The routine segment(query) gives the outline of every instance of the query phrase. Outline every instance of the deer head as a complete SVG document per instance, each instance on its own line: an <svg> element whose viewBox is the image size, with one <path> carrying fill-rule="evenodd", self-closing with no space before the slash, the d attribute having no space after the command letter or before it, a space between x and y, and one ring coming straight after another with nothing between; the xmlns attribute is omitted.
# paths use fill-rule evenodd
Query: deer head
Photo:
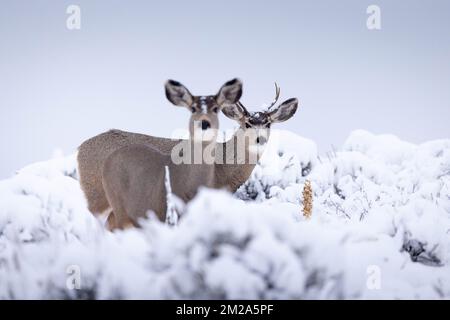
<svg viewBox="0 0 450 320"><path fill-rule="evenodd" d="M191 138L196 140L211 141L215 141L217 137L217 132L219 124L218 117L218 113L223 107L237 103L242 95L242 82L238 79L234 79L227 82L222 86L217 94L204 96L193 96L185 86L178 82L173 80L168 80L165 85L165 91L167 99L174 105L187 108L192 114L189 123L189 129Z"/></svg>
<svg viewBox="0 0 450 320"><path fill-rule="evenodd" d="M237 133L245 136L248 140L245 147L252 153L261 154L270 136L270 129L272 124L286 121L294 115L298 106L298 100L295 98L288 99L275 108L274 107L278 100L281 91L275 82L276 93L274 100L266 110L255 112L249 112L240 101L232 105L228 105L222 108L222 112L229 118L238 122L240 127Z"/></svg>

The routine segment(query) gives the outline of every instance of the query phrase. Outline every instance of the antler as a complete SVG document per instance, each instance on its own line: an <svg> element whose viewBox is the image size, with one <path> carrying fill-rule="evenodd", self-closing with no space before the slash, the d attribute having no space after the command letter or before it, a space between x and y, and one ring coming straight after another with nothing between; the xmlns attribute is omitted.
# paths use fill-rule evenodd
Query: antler
<svg viewBox="0 0 450 320"><path fill-rule="evenodd" d="M249 113L245 106L239 101L235 103L237 104L236 105L241 108L244 113L245 114L249 114Z"/></svg>
<svg viewBox="0 0 450 320"><path fill-rule="evenodd" d="M267 110L269 111L276 103L278 101L280 93L280 88L278 86L276 82L275 83L275 87L276 93L275 98L274 100L268 108Z"/></svg>

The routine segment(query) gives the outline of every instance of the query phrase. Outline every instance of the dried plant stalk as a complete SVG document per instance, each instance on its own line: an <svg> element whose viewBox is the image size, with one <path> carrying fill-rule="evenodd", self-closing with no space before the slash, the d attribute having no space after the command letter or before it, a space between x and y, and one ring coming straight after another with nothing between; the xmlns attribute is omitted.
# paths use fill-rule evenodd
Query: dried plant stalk
<svg viewBox="0 0 450 320"><path fill-rule="evenodd" d="M313 200L313 195L312 188L311 184L309 180L306 180L303 190L303 216L307 218L310 218L312 214Z"/></svg>

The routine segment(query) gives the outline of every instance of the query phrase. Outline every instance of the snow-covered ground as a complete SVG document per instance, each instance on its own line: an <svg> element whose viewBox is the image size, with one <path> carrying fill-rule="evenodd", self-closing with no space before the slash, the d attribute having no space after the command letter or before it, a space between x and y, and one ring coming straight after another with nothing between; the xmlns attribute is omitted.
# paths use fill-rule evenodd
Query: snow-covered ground
<svg viewBox="0 0 450 320"><path fill-rule="evenodd" d="M250 299L283 298L337 299L346 298L450 298L450 140L431 141L420 145L409 144L389 135L376 135L363 131L354 131L342 147L319 156L314 142L287 132L274 132L260 165L256 167L250 180L233 195L223 191L203 190L187 207L177 227L171 227L152 219L146 221L143 228L112 233L105 231L88 210L77 180L75 154L31 165L21 170L12 178L0 182L0 298L94 298L98 299L119 298L246 298ZM306 220L302 214L302 191L306 179L310 180L314 192L312 217Z"/></svg>

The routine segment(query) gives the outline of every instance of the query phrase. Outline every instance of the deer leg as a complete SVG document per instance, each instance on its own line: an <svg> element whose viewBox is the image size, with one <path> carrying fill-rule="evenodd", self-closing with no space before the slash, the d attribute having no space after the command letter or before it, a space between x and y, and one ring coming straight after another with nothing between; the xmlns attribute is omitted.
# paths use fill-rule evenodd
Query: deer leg
<svg viewBox="0 0 450 320"><path fill-rule="evenodd" d="M107 221L106 226L109 231L113 231L119 229L127 229L133 227L137 227L138 225L133 221L129 218L126 215L119 218L118 220L113 211L108 217Z"/></svg>
<svg viewBox="0 0 450 320"><path fill-rule="evenodd" d="M133 227L138 227L138 224L136 223L119 209L115 209L117 210L111 212L109 216L107 218L105 225L106 229L112 232L115 230L120 229L127 229Z"/></svg>
<svg viewBox="0 0 450 320"><path fill-rule="evenodd" d="M114 231L112 230L116 229L116 221L114 216L114 212L111 212L108 217L106 223L106 228L110 231Z"/></svg>

